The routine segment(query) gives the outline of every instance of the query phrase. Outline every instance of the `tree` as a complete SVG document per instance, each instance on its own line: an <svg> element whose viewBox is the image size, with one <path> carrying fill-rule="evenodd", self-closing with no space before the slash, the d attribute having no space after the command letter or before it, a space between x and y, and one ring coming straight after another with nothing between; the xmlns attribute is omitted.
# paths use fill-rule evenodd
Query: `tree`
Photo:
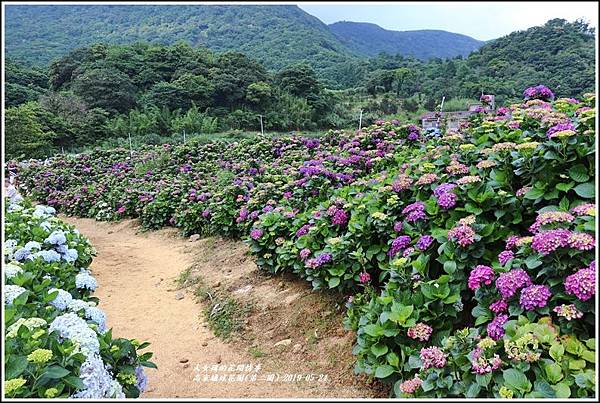
<svg viewBox="0 0 600 403"><path fill-rule="evenodd" d="M400 68L395 70L394 73L394 78L396 82L396 96L400 96L400 91L405 80L411 73L411 70L407 68L403 67Z"/></svg>
<svg viewBox="0 0 600 403"><path fill-rule="evenodd" d="M5 112L5 136L6 156L9 158L26 159L33 158L42 158L51 154L55 151L52 142L55 133L45 131L38 118L40 111L38 102L29 102L18 106L8 108Z"/></svg>
<svg viewBox="0 0 600 403"><path fill-rule="evenodd" d="M77 77L73 82L72 87L75 94L80 96L91 107L98 107L104 109L110 113L125 112L133 108L136 104L135 94L136 90L130 78L125 74L114 68L100 68L88 70Z"/></svg>
<svg viewBox="0 0 600 403"><path fill-rule="evenodd" d="M259 81L261 82L256 82L249 85L246 90L246 99L253 104L257 106L263 106L267 104L269 100L272 95L272 88L267 82Z"/></svg>
<svg viewBox="0 0 600 403"><path fill-rule="evenodd" d="M284 90L295 96L306 98L311 94L318 94L321 90L321 86L314 70L307 64L296 64L287 67L279 72L276 77L277 84Z"/></svg>

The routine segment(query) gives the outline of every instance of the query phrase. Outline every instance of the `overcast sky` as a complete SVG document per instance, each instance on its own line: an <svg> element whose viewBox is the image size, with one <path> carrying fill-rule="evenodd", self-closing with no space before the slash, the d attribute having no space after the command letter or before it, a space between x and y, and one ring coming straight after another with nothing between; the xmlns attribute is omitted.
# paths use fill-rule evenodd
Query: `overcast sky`
<svg viewBox="0 0 600 403"><path fill-rule="evenodd" d="M561 18L571 21L582 17L597 29L598 17L598 2L508 2L446 3L384 2L371 4L343 3L320 4L300 3L299 7L328 24L339 21L370 22L391 30L439 29L467 35L480 40L487 40L497 38L518 30L523 30L533 26L542 25L548 20L554 18Z"/></svg>

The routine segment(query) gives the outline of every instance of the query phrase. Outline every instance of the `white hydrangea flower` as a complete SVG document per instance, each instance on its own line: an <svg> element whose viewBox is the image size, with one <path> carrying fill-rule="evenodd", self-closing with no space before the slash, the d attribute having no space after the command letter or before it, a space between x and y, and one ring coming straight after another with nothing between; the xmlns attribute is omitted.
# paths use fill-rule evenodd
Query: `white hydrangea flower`
<svg viewBox="0 0 600 403"><path fill-rule="evenodd" d="M6 278L6 279L10 279L23 272L23 269L18 265L14 263L16 262L10 262L5 265L4 270L4 274Z"/></svg>
<svg viewBox="0 0 600 403"><path fill-rule="evenodd" d="M25 288L15 285L6 285L4 286L5 304L11 306L13 302L13 301L23 293L27 291Z"/></svg>
<svg viewBox="0 0 600 403"><path fill-rule="evenodd" d="M21 325L25 326L30 330L37 328L44 327L48 324L44 319L35 317L30 318L20 318L13 324L7 328L6 338L16 337L19 329Z"/></svg>

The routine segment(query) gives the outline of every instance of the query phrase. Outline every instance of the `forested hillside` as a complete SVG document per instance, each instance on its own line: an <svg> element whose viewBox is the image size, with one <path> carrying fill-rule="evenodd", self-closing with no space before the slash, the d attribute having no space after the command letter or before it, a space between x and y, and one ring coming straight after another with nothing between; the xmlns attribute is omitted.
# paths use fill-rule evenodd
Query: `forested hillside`
<svg viewBox="0 0 600 403"><path fill-rule="evenodd" d="M65 148L86 146L108 139L127 138L128 134L143 137L145 142L161 143L165 137L185 132L207 134L231 130L260 130L260 114L268 131L310 130L356 127L362 109L364 125L382 117L416 120L419 113L436 108L442 97L446 97L446 108L463 109L466 103L478 99L482 92L496 94L498 106L519 99L523 88L545 83L551 85L558 97L578 97L595 89L594 31L584 23L556 19L546 24L493 41L465 58L423 61L410 57L381 55L364 61L342 63L337 66L345 91L332 89L331 80L324 80L310 64L299 63L274 71L256 59L239 52L216 52L181 42L170 46L152 44L114 45L98 44L74 50L51 64L49 68L29 67L13 60L6 60L6 134L15 146L15 153L47 155Z"/></svg>
<svg viewBox="0 0 600 403"><path fill-rule="evenodd" d="M181 40L195 47L204 46L215 51L238 51L261 62L268 69L278 70L290 64L307 61L331 87L352 87L359 60L383 51L426 58L437 57L451 57L474 50L478 42L467 37L440 31L424 31L410 36L411 46L381 46L387 44L374 35L366 45L372 52L353 52L343 32L334 31L315 17L292 5L255 6L178 5L114 6L110 5L84 6L6 6L6 51L9 56L30 63L44 65L74 49L100 42L111 44L128 44L141 41L162 44L173 44Z"/></svg>
<svg viewBox="0 0 600 403"><path fill-rule="evenodd" d="M488 43L467 57L444 60L436 59L426 62L400 56L390 56L382 55L370 60L365 86L370 93L395 90L399 96L408 97L418 94L439 100L443 96L449 97L475 97L482 92L495 94L500 102L517 99L521 96L522 89L537 83L546 83L556 90L558 96L580 96L595 89L595 49L594 30L585 23L578 21L571 23L561 19L549 20L545 25L516 32Z"/></svg>
<svg viewBox="0 0 600 403"><path fill-rule="evenodd" d="M453 58L457 56L467 56L473 51L481 47L485 42L474 39L468 36L439 30L392 31L384 29L375 24L343 21L334 23L329 25L330 30L335 34L340 41L356 54L364 56L376 56L380 53L386 53L392 55L412 56L418 59L426 60L434 58Z"/></svg>

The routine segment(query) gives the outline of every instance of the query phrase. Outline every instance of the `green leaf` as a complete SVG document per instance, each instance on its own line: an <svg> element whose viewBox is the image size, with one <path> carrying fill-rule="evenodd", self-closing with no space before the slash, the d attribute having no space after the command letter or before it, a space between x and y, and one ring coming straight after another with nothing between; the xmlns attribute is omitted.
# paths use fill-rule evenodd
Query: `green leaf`
<svg viewBox="0 0 600 403"><path fill-rule="evenodd" d="M554 398L556 395L556 393L548 383L544 381L535 381L534 384L534 390L533 394L535 394L535 397L544 398Z"/></svg>
<svg viewBox="0 0 600 403"><path fill-rule="evenodd" d="M399 365L399 358L396 353L393 352L393 351L389 351L386 357L388 363L393 366L396 367Z"/></svg>
<svg viewBox="0 0 600 403"><path fill-rule="evenodd" d="M555 390L556 394L556 398L569 398L571 395L570 387L566 383L562 382L555 385L551 385L551 387Z"/></svg>
<svg viewBox="0 0 600 403"><path fill-rule="evenodd" d="M43 376L44 376L50 379L59 379L64 377L69 374L70 374L70 371L62 367L55 365L49 367L44 371Z"/></svg>
<svg viewBox="0 0 600 403"><path fill-rule="evenodd" d="M581 197L589 199L594 199L595 197L595 188L594 183L590 182L586 182L588 183L584 183L580 184L574 188L575 192Z"/></svg>
<svg viewBox="0 0 600 403"><path fill-rule="evenodd" d="M470 398L472 398L477 397L480 392L481 388L477 383L472 383L468 388L465 394L465 397Z"/></svg>
<svg viewBox="0 0 600 403"><path fill-rule="evenodd" d="M365 333L369 335L370 336L375 337L383 335L383 329L381 326L374 324L370 324L363 327Z"/></svg>
<svg viewBox="0 0 600 403"><path fill-rule="evenodd" d="M595 338L591 338L585 342L585 345L590 349L595 351Z"/></svg>
<svg viewBox="0 0 600 403"><path fill-rule="evenodd" d="M388 348L387 345L380 343L378 343L371 346L371 352L377 357L379 357L387 353L388 352Z"/></svg>
<svg viewBox="0 0 600 403"><path fill-rule="evenodd" d="M413 305L409 305L407 306L402 306L399 311L399 323L404 323L410 316L414 310L414 309Z"/></svg>
<svg viewBox="0 0 600 403"><path fill-rule="evenodd" d="M581 355L582 358L587 361L593 363L595 363L595 354L594 352L589 350L585 350Z"/></svg>
<svg viewBox="0 0 600 403"><path fill-rule="evenodd" d="M524 198L534 200L540 198L544 195L545 192L542 190L535 188L531 188L524 196Z"/></svg>
<svg viewBox="0 0 600 403"><path fill-rule="evenodd" d="M375 372L375 377L378 378L385 378L389 376L394 372L394 368L392 366L388 365L378 366Z"/></svg>
<svg viewBox="0 0 600 403"><path fill-rule="evenodd" d="M340 283L340 278L338 277L331 277L328 282L329 288L333 288L337 287Z"/></svg>
<svg viewBox="0 0 600 403"><path fill-rule="evenodd" d="M525 259L525 263L526 265L529 269L533 269L543 264L542 263L537 255L530 255Z"/></svg>
<svg viewBox="0 0 600 403"><path fill-rule="evenodd" d="M544 369L546 374L546 377L550 383L555 384L559 382L564 377L562 373L562 369L559 365L555 363L553 363L545 365Z"/></svg>
<svg viewBox="0 0 600 403"><path fill-rule="evenodd" d="M566 192L571 189L574 185L574 182L570 182L568 183L560 183L556 184L556 189L560 191Z"/></svg>
<svg viewBox="0 0 600 403"><path fill-rule="evenodd" d="M558 344L553 344L549 350L549 353L552 358L556 361L560 361L562 357L564 354L564 347L560 344L556 343Z"/></svg>
<svg viewBox="0 0 600 403"><path fill-rule="evenodd" d="M569 363L568 368L572 370L577 370L584 369L586 365L586 362L583 360L576 359L578 360L569 360Z"/></svg>
<svg viewBox="0 0 600 403"><path fill-rule="evenodd" d="M6 369L5 375L5 379L12 379L17 377L23 373L28 366L28 362L26 356L12 356L7 365L5 371Z"/></svg>
<svg viewBox="0 0 600 403"><path fill-rule="evenodd" d="M82 390L86 388L86 386L80 378L75 376L68 376L63 379L64 382L73 387L77 389Z"/></svg>
<svg viewBox="0 0 600 403"><path fill-rule="evenodd" d="M514 368L511 368L503 371L503 377L506 385L510 388L525 393L530 391L532 387L531 382L529 381L524 373Z"/></svg>
<svg viewBox="0 0 600 403"><path fill-rule="evenodd" d="M449 274L451 274L455 272L457 267L456 262L452 261L446 261L443 266L445 272Z"/></svg>
<svg viewBox="0 0 600 403"><path fill-rule="evenodd" d="M157 369L157 367L155 363L148 361L142 361L141 360L140 365L150 368Z"/></svg>
<svg viewBox="0 0 600 403"><path fill-rule="evenodd" d="M589 180L588 172L587 168L582 164L577 164L569 169L568 172L570 177L577 182L585 182Z"/></svg>

